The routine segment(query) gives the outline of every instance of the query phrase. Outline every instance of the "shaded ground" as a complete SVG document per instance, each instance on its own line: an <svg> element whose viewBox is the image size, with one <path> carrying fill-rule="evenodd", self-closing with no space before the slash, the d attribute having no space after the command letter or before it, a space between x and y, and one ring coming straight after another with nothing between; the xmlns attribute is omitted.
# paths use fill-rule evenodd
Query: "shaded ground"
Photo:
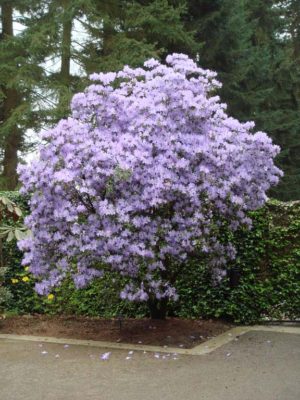
<svg viewBox="0 0 300 400"><path fill-rule="evenodd" d="M190 348L227 330L230 329L231 325L221 321L187 320L172 318L163 321L159 320L141 319L130 319L122 320L120 330L120 321L116 320L107 320L98 318L76 317L72 316L68 317L58 316L53 317L45 316L20 316L16 317L10 317L0 321L0 333L6 333L27 335L46 336L92 340L115 341L119 342L136 344L140 342L144 344L157 345L166 345L174 347L179 347Z"/></svg>
<svg viewBox="0 0 300 400"><path fill-rule="evenodd" d="M136 352L130 354L126 351L112 350L108 361L101 360L101 356L106 350L97 348L78 346L67 346L56 344L4 340L0 339L0 376L1 400L79 400L183 400L295 400L300 398L300 382L299 378L300 360L300 335L281 333L259 332L250 332L207 355L199 356L183 356L171 354L163 358L163 354Z"/></svg>

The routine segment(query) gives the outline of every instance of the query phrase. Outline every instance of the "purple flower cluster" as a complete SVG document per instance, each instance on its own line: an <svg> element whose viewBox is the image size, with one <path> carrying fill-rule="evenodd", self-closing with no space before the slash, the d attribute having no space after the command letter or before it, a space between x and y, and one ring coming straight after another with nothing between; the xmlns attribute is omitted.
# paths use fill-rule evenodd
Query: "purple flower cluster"
<svg viewBox="0 0 300 400"><path fill-rule="evenodd" d="M219 242L216 232L225 220L233 231L240 226L252 224L245 212L261 207L266 200L266 191L278 182L281 172L272 162L280 150L264 132L252 133L253 122L241 123L225 114L226 107L214 93L220 86L215 73L198 67L193 61L183 54L168 55L165 65L153 59L146 61L143 68L132 69L127 66L117 73L101 73L90 76L92 83L85 91L74 96L71 104L72 114L70 118L60 121L56 127L42 134L47 144L41 147L39 159L28 166L21 166L19 171L23 185L22 192L31 195L31 213L25 221L33 236L19 243L25 254L23 262L40 281L36 288L39 293L46 294L68 274L72 274L76 287L84 287L94 278L101 276L103 269L110 269L130 278L130 282L121 293L122 298L145 301L150 297L176 299L176 292L167 278L170 265L184 263L190 253L196 250L212 256L211 265L219 271L227 260L235 257L235 250L232 245Z"/></svg>

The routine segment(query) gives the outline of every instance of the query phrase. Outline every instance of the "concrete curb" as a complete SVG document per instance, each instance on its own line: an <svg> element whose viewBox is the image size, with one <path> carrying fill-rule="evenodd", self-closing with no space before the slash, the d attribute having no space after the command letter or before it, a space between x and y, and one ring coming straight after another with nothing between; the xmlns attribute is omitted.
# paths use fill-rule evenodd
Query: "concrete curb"
<svg viewBox="0 0 300 400"><path fill-rule="evenodd" d="M165 353L175 353L183 355L191 355L195 356L204 355L212 352L222 346L234 340L242 335L252 331L260 331L295 334L300 334L300 327L282 326L270 326L256 325L254 326L245 326L233 328L218 336L198 345L191 349L185 349L181 348L141 345L118 343L103 341L85 340L61 338L49 337L43 337L26 335L0 334L0 340L15 341L26 341L50 343L76 345L112 349L142 351Z"/></svg>
<svg viewBox="0 0 300 400"><path fill-rule="evenodd" d="M228 343L234 340L240 336L252 331L263 331L270 332L285 333L300 334L300 327L276 326L271 326L255 325L253 326L246 326L236 327L229 330L224 333L201 344L189 350L191 355L200 355L207 354Z"/></svg>
<svg viewBox="0 0 300 400"><path fill-rule="evenodd" d="M76 345L94 347L110 349L128 350L143 351L145 350L151 352L164 352L168 353L175 352L179 354L190 354L187 352L191 349L174 348L170 347L166 348L158 346L144 345L108 342L106 341L82 340L78 339L58 338L52 337L44 337L24 335L0 334L0 339L28 341L48 343L63 344Z"/></svg>

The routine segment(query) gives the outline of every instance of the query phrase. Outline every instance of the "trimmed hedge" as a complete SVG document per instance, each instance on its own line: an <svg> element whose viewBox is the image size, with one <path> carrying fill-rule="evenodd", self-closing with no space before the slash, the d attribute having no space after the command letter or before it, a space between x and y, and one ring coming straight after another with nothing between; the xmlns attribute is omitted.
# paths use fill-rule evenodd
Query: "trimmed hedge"
<svg viewBox="0 0 300 400"><path fill-rule="evenodd" d="M254 223L251 231L242 230L237 232L233 239L238 252L235 262L228 266L228 276L215 287L212 282L210 273L203 261L192 258L184 265L176 283L179 298L178 302L169 304L169 314L189 318L225 318L238 323L253 323L267 318L276 319L288 318L293 319L300 317L300 202L285 203L271 201L263 208L250 214ZM112 273L94 282L87 288L80 290L75 289L71 280L66 280L61 287L53 291L54 298L39 297L33 290L34 279L20 263L22 255L17 249L15 243L8 244L4 243L4 257L7 268L6 283L13 296L7 305L7 311L20 314L27 313L61 313L93 316L114 317L121 314L125 316L135 317L148 316L148 310L145 304L137 304L119 300L119 289L124 283L124 278ZM5 193L8 197L26 210L26 201L16 192Z"/></svg>
<svg viewBox="0 0 300 400"><path fill-rule="evenodd" d="M219 285L214 287L210 283L210 275L204 265L190 261L177 284L177 289L181 299L176 306L176 313L181 316L194 317L201 315L208 317L222 317L241 323L254 323L265 318L272 319L294 319L300 317L300 202L284 203L271 201L262 209L250 214L254 223L252 231L240 231L235 235L234 240L238 253L235 263L230 266L228 277ZM237 274L240 282L234 288L233 281Z"/></svg>

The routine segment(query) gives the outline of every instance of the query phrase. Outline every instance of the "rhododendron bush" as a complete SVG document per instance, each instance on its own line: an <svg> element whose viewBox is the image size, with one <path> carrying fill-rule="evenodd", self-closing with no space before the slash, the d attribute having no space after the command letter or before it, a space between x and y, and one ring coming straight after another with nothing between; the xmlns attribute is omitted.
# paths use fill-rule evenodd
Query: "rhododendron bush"
<svg viewBox="0 0 300 400"><path fill-rule="evenodd" d="M19 168L23 185L22 192L31 195L31 213L25 221L33 236L20 242L20 247L25 250L24 263L39 280L36 289L40 294L48 294L53 286L59 285L66 275L71 274L77 287L81 289L108 269L129 277L129 284L121 291L121 298L140 301L176 299L173 280L190 253L196 252L206 256L216 277L220 276L227 261L235 257L235 250L231 243L218 242L218 231L224 226L235 231L238 227L252 225L246 211L260 208L266 200L266 191L278 182L281 172L272 162L280 150L264 132L253 133L254 123L242 123L226 115L226 107L215 93L220 86L215 73L200 68L184 54L168 55L165 66L153 58L144 63L144 68L131 69L127 65L121 72L94 74L90 76L92 83L85 91L74 96L71 105L71 117L59 122L57 126L43 134L45 144L41 147L39 159Z"/></svg>

